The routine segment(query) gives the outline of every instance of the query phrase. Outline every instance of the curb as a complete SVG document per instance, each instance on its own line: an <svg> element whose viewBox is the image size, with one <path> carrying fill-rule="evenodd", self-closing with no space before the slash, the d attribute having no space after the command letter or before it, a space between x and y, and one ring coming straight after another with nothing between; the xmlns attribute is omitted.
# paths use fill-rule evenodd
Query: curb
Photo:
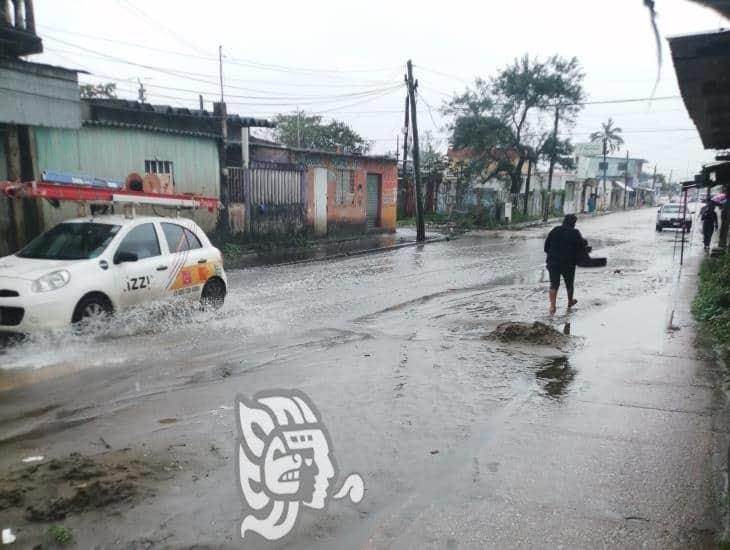
<svg viewBox="0 0 730 550"><path fill-rule="evenodd" d="M422 243L415 241L410 241L387 246L334 254L316 258L310 258L285 262L252 266L246 266L232 269L249 269L255 267L263 267L286 266L305 264L352 257L373 254L395 250L408 247L433 243L447 241L452 237L443 236L439 237L430 238Z"/></svg>

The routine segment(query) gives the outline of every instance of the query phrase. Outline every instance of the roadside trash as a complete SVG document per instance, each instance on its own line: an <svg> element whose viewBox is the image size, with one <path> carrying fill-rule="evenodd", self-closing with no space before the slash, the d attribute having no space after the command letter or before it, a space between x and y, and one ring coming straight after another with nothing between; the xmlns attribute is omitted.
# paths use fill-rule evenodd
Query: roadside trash
<svg viewBox="0 0 730 550"><path fill-rule="evenodd" d="M11 544L15 542L16 540L16 536L11 532L13 531L9 528L6 528L2 529L2 544L5 545Z"/></svg>
<svg viewBox="0 0 730 550"><path fill-rule="evenodd" d="M430 454L434 455L439 453L439 450L434 450L430 451Z"/></svg>
<svg viewBox="0 0 730 550"><path fill-rule="evenodd" d="M41 461L44 459L44 456L39 455L37 456L30 456L23 459L22 460L23 463L29 463Z"/></svg>
<svg viewBox="0 0 730 550"><path fill-rule="evenodd" d="M566 335L570 335L571 329L571 324L570 322L566 322L564 325L563 334Z"/></svg>

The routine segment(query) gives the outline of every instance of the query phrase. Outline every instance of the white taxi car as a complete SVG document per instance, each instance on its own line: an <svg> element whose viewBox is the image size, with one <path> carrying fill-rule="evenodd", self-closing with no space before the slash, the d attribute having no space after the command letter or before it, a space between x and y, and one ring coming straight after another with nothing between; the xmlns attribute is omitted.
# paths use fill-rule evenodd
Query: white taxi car
<svg viewBox="0 0 730 550"><path fill-rule="evenodd" d="M225 299L227 284L221 252L211 244L204 232L192 220L174 217L132 217L103 215L65 221L39 236L14 255L0 258L0 332L28 333L41 329L55 329L153 301L183 298L199 300L204 304L219 308Z"/></svg>

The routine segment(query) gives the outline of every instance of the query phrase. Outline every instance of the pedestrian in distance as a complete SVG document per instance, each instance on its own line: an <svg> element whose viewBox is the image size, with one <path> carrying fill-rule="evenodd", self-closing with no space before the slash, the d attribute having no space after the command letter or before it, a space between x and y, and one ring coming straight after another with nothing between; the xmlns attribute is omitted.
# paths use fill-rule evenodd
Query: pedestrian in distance
<svg viewBox="0 0 730 550"><path fill-rule="evenodd" d="M708 199L705 206L701 209L700 217L702 225L704 248L705 251L709 251L713 232L718 229L718 218L715 209L715 204L712 200Z"/></svg>
<svg viewBox="0 0 730 550"><path fill-rule="evenodd" d="M586 254L585 240L575 226L578 218L572 214L567 214L561 225L552 229L545 240L544 249L546 255L546 265L550 279L549 302L549 314L554 314L556 310L556 302L561 276L564 281L568 297L568 308L572 307L578 302L574 297L574 283L576 266Z"/></svg>

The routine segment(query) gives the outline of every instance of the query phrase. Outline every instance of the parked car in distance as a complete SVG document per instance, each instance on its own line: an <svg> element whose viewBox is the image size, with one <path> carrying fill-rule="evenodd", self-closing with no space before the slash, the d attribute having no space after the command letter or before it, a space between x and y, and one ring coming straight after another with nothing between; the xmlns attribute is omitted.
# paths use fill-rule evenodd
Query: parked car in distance
<svg viewBox="0 0 730 550"><path fill-rule="evenodd" d="M656 231L660 232L665 228L674 228L679 229L683 227L687 230L691 229L692 221L691 215L685 206L678 203L669 203L663 205L658 209L656 221Z"/></svg>

